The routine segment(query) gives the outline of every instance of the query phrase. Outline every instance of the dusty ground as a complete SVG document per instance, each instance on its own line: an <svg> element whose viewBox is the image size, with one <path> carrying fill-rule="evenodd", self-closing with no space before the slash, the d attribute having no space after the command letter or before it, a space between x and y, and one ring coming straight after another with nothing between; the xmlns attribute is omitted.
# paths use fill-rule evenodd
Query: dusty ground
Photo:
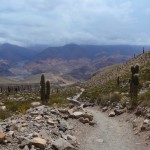
<svg viewBox="0 0 150 150"><path fill-rule="evenodd" d="M125 116L125 115L121 117L109 118L107 114L106 113L102 113L98 108L88 108L88 112L89 110L94 116L94 118L97 123L94 127L87 125L87 123L84 127L81 123L74 122L76 127L75 126L76 131L76 135L80 144L79 149L82 150L150 150L150 146L141 138L137 135L135 136L131 123L130 123L126 120L130 120L134 116Z"/></svg>

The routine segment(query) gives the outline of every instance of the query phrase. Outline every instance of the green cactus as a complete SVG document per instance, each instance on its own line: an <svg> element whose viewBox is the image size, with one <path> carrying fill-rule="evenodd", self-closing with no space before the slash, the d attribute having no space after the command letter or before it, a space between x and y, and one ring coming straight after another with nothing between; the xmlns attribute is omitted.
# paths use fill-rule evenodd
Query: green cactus
<svg viewBox="0 0 150 150"><path fill-rule="evenodd" d="M117 80L117 84L119 87L120 83L120 77L118 75Z"/></svg>
<svg viewBox="0 0 150 150"><path fill-rule="evenodd" d="M134 66L131 66L131 68L132 76L135 72L135 70Z"/></svg>
<svg viewBox="0 0 150 150"><path fill-rule="evenodd" d="M136 86L140 85L139 84L139 75L138 74L134 74L133 79L133 84Z"/></svg>
<svg viewBox="0 0 150 150"><path fill-rule="evenodd" d="M134 68L134 73L137 74L139 73L139 65L137 63Z"/></svg>
<svg viewBox="0 0 150 150"><path fill-rule="evenodd" d="M132 80L133 84L133 91L132 89L133 93L133 98L137 99L138 94L138 90L139 80L138 74L135 74L133 77L133 82Z"/></svg>
<svg viewBox="0 0 150 150"><path fill-rule="evenodd" d="M46 81L46 101L47 103L50 97L50 81Z"/></svg>
<svg viewBox="0 0 150 150"><path fill-rule="evenodd" d="M41 85L40 91L41 99L41 100L43 104L47 104L50 97L50 81L46 81L46 84L45 81L45 77L43 73L41 76L40 86Z"/></svg>
<svg viewBox="0 0 150 150"><path fill-rule="evenodd" d="M40 91L41 99L42 103L45 103L45 77L43 73L41 76L40 87L41 85Z"/></svg>
<svg viewBox="0 0 150 150"><path fill-rule="evenodd" d="M137 102L138 91L139 79L139 74L138 76L139 70L139 65L135 65L137 66L131 66L131 74L132 72L131 78L129 84L130 82L130 94L132 102L132 103L134 106Z"/></svg>
<svg viewBox="0 0 150 150"><path fill-rule="evenodd" d="M143 55L145 53L144 46L143 48Z"/></svg>

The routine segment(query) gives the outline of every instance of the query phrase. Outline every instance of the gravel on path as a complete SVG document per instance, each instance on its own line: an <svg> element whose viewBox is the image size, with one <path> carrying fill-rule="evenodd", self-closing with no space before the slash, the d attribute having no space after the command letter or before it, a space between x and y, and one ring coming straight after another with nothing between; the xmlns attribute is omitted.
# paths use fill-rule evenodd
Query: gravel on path
<svg viewBox="0 0 150 150"><path fill-rule="evenodd" d="M80 146L80 150L150 150L147 146L140 142L140 139L134 135L132 128L130 124L124 121L125 122L120 122L117 120L113 118L109 118L106 114L94 108L88 108L88 112L89 110L94 116L95 120L97 123L94 127L86 131L83 131L83 134L79 136L81 136L80 141L81 145Z"/></svg>

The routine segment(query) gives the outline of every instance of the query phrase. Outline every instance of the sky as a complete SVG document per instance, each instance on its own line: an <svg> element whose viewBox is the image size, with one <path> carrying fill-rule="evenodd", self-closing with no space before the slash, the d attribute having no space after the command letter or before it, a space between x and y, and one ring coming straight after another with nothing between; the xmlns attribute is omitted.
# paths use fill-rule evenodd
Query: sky
<svg viewBox="0 0 150 150"><path fill-rule="evenodd" d="M69 43L86 44L102 45L104 44L108 45L113 44L123 44L146 45L150 45L150 0L0 0L0 43L9 43L21 45L30 45L45 44L55 46L67 44Z"/></svg>

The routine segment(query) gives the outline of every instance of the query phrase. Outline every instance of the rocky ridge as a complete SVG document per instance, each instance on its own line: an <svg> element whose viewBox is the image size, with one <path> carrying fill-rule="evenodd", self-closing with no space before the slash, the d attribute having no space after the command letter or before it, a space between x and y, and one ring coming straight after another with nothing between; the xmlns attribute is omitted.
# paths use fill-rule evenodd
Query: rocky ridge
<svg viewBox="0 0 150 150"><path fill-rule="evenodd" d="M0 122L0 149L3 150L38 150L43 149L48 150L52 149L61 150L74 150L78 149L79 144L76 137L74 135L75 130L73 126L70 122L66 121L69 119L77 119L83 124L87 123L90 125L94 125L93 118L92 114L91 114L86 111L81 107L73 107L73 105L71 109L65 109L51 108L47 106L43 105L38 106L39 104L38 102L31 105L35 107L33 107L28 110L27 111L25 115L21 116L16 115L12 117Z"/></svg>

